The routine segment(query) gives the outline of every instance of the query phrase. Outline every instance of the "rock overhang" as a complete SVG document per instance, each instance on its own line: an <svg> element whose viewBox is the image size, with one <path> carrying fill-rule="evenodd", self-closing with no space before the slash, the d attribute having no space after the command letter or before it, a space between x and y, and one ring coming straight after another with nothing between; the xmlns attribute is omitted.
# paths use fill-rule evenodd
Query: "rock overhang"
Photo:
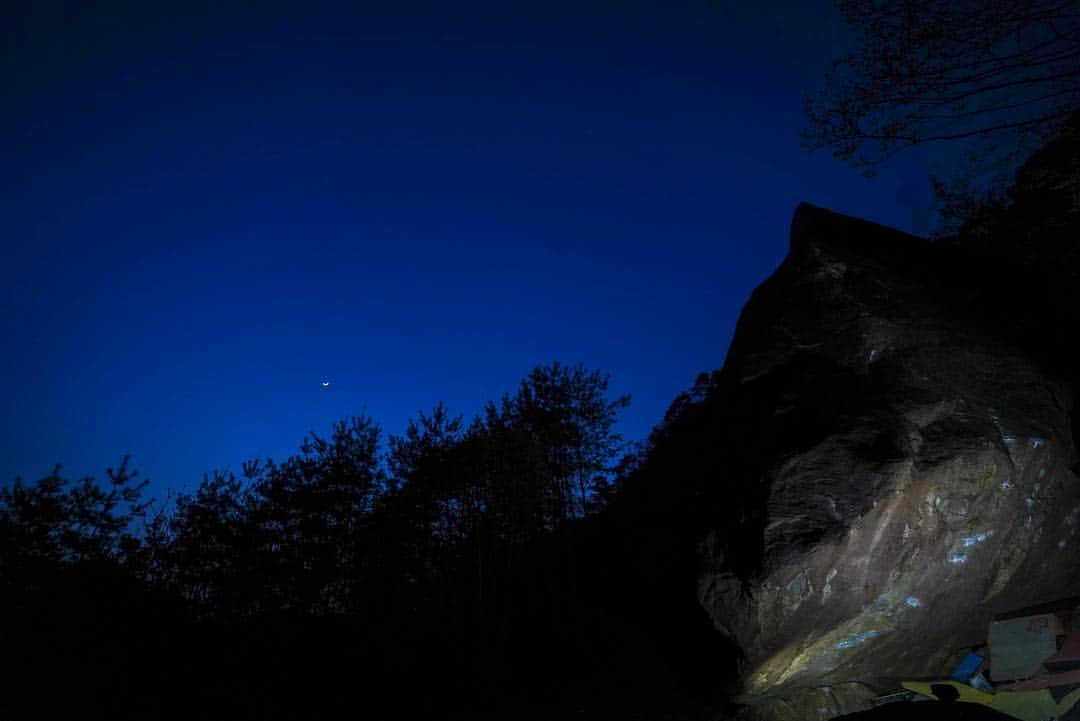
<svg viewBox="0 0 1080 721"><path fill-rule="evenodd" d="M790 252L774 275L757 289L742 314L720 382L720 396L737 407L775 403L772 413L756 409L742 435L793 437L798 442L763 444L744 466L760 477L740 479L743 486L759 485L759 524L746 527L759 535L761 562L753 573L738 577L706 549L698 595L718 626L737 639L748 657L743 690L758 698L797 694L822 685L852 684L871 690L902 676L932 673L957 644L977 636L992 613L1075 590L1080 577L1071 547L1080 510L1080 483L1070 469L1076 458L1065 384L1007 336L1001 338L972 305L969 278L950 287L949 276L960 264L954 251L882 226L803 204L794 213ZM722 556L721 542L702 546Z"/></svg>

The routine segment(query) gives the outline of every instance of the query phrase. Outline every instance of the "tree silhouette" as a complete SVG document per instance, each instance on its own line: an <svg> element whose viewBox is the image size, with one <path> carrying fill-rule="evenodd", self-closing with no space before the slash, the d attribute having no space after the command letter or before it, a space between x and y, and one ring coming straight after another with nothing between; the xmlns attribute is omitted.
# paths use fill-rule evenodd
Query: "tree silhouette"
<svg viewBox="0 0 1080 721"><path fill-rule="evenodd" d="M570 519L583 517L594 493L610 481L614 462L622 447L622 438L614 429L618 412L630 404L629 395L610 400L606 396L609 380L606 375L577 366L554 364L533 369L513 395L505 395L500 405L488 404L484 418L484 428L500 451L507 451L523 465L515 470L515 499L534 506L517 511L535 520L527 521L548 529L557 527Z"/></svg>
<svg viewBox="0 0 1080 721"><path fill-rule="evenodd" d="M250 582L252 538L248 515L251 504L250 494L241 481L226 470L207 474L194 494L178 496L173 513L166 519L163 537L155 539L156 561L165 569L161 579L172 585L187 599L201 604L207 612L220 612L226 605L235 607L239 602L246 582Z"/></svg>
<svg viewBox="0 0 1080 721"><path fill-rule="evenodd" d="M91 561L124 561L137 552L139 544L131 524L145 513L146 505L139 501L148 481L138 479L138 473L129 467L129 458L125 457L117 468L107 468L108 484L101 485L91 477L84 477L73 483L60 476L60 466L32 485L26 485L17 477L10 488L0 488L0 564L8 573L45 564L68 564Z"/></svg>
<svg viewBox="0 0 1080 721"><path fill-rule="evenodd" d="M313 433L302 443L301 452L278 465L269 465L253 483L252 520L260 545L260 574L271 584L274 606L318 614L344 611L349 607L358 579L366 521L386 485L378 454L380 429L369 417L355 417L335 424L327 439Z"/></svg>
<svg viewBox="0 0 1080 721"><path fill-rule="evenodd" d="M808 148L830 148L835 156L869 173L881 162L912 146L941 141L974 141L969 175L1016 162L1038 144L1060 131L1069 115L1080 106L1080 3L1073 0L905 0L838 0L838 9L857 34L856 48L835 62L822 91L804 101L808 124L803 136ZM938 182L939 193L949 189L946 183Z"/></svg>

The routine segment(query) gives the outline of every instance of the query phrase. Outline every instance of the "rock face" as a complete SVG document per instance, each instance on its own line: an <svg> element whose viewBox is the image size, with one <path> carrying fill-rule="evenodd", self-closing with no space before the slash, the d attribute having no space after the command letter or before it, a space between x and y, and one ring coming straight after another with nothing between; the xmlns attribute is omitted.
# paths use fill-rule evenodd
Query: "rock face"
<svg viewBox="0 0 1080 721"><path fill-rule="evenodd" d="M1068 363L1031 343L1039 312L1006 300L1022 287L954 244L935 243L803 204L794 214L790 254L774 275L757 290L743 312L726 364L715 382L710 402L724 409L717 424L724 479L711 494L724 513L702 542L698 597L717 628L736 640L745 654L739 689L755 715L767 718L825 718L863 708L873 694L894 689L899 680L943 673L956 649L983 641L991 616L1001 611L1080 594L1080 481L1073 423L1074 385Z"/></svg>

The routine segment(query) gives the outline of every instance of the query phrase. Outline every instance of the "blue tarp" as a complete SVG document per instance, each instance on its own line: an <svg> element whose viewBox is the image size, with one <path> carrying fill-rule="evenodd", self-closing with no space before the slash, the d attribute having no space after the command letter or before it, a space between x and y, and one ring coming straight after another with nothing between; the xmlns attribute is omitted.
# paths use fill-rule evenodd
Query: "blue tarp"
<svg viewBox="0 0 1080 721"><path fill-rule="evenodd" d="M951 677L955 680L962 683L966 683L977 673L983 662L983 657L973 652L969 652L961 661L953 672Z"/></svg>

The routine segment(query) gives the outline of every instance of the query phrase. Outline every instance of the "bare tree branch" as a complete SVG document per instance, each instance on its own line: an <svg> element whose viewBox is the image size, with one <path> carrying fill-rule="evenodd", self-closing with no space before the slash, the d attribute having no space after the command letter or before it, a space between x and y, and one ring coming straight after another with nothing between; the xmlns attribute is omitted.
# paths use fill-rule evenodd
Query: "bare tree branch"
<svg viewBox="0 0 1080 721"><path fill-rule="evenodd" d="M838 0L839 11L860 37L855 50L834 62L821 91L804 102L808 126L803 133L804 145L811 149L830 148L833 154L857 168L868 170L909 147L930 142L998 138L991 150L1002 155L1013 152L1004 138L1011 135L1015 145L1056 132L1073 109L1080 107L1080 0Z"/></svg>

